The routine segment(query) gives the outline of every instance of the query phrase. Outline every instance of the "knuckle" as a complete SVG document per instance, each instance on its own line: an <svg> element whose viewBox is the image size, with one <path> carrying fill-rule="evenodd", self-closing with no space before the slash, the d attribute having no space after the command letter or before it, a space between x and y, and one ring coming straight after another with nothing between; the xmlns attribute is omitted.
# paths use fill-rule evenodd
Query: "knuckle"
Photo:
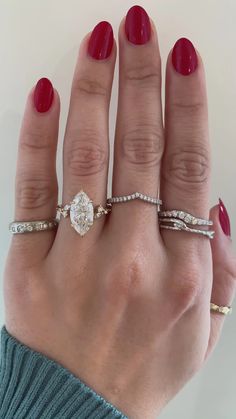
<svg viewBox="0 0 236 419"><path fill-rule="evenodd" d="M52 140L52 139L51 135L47 132L42 132L42 130L38 130L34 129L34 131L29 131L24 133L21 138L20 145L21 149L24 151L33 151L45 150L47 151L55 148L55 144Z"/></svg>
<svg viewBox="0 0 236 419"><path fill-rule="evenodd" d="M159 84L160 84L161 79L161 75L160 68L158 64L152 63L154 64L138 65L134 67L127 68L124 72L124 79L128 82L133 84L137 84L146 87L155 87Z"/></svg>
<svg viewBox="0 0 236 419"><path fill-rule="evenodd" d="M102 96L107 96L108 91L108 87L105 84L105 83L95 79L91 79L88 77L82 77L76 79L73 84L72 91L75 94L95 95Z"/></svg>
<svg viewBox="0 0 236 419"><path fill-rule="evenodd" d="M176 114L176 117L185 118L185 120L188 116L189 118L201 115L205 112L206 108L206 104L202 101L197 101L193 102L190 98L190 100L178 100L170 104L170 111L175 114Z"/></svg>
<svg viewBox="0 0 236 419"><path fill-rule="evenodd" d="M57 185L54 185L51 179L42 178L36 177L30 177L32 178L21 176L19 181L16 187L16 198L18 207L24 209L33 209L40 208L47 204L57 193Z"/></svg>
<svg viewBox="0 0 236 419"><path fill-rule="evenodd" d="M202 291L202 275L199 269L192 264L189 264L189 267L185 267L184 273L182 270L177 270L175 275L171 282L170 289L171 296L174 303L176 309L182 313L188 310L195 302L198 297Z"/></svg>
<svg viewBox="0 0 236 419"><path fill-rule="evenodd" d="M135 129L127 131L123 136L121 140L121 151L122 157L130 164L134 165L138 165L144 168L148 168L153 166L157 166L160 162L163 152L163 133L161 129L156 126L147 126L141 125Z"/></svg>
<svg viewBox="0 0 236 419"><path fill-rule="evenodd" d="M101 143L106 143L99 137L98 133L87 131L80 135L78 140L73 139L69 139L69 144L67 152L67 165L71 175L74 176L88 176L96 174L103 172L106 168L108 163L108 156L105 148L101 146Z"/></svg>
<svg viewBox="0 0 236 419"><path fill-rule="evenodd" d="M210 164L208 154L208 150L201 144L189 145L184 145L171 154L169 155L167 163L166 168L165 178L169 181L176 184L183 187L186 185L188 187L190 183L191 186L196 188L200 187L207 182L210 174Z"/></svg>

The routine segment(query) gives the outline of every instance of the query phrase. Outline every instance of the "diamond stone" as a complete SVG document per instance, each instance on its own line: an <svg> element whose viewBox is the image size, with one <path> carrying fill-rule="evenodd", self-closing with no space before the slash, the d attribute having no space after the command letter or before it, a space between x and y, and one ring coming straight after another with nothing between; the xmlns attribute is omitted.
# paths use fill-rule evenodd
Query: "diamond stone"
<svg viewBox="0 0 236 419"><path fill-rule="evenodd" d="M74 229L82 236L88 231L93 224L94 216L94 210L93 205L86 193L82 191L80 191L75 197L71 205L70 210L70 215L71 223Z"/></svg>
<svg viewBox="0 0 236 419"><path fill-rule="evenodd" d="M24 226L22 225L18 225L17 228L18 233L19 232L23 232L24 230Z"/></svg>
<svg viewBox="0 0 236 419"><path fill-rule="evenodd" d="M184 219L186 221L184 222L191 223L192 219L191 215L186 215Z"/></svg>

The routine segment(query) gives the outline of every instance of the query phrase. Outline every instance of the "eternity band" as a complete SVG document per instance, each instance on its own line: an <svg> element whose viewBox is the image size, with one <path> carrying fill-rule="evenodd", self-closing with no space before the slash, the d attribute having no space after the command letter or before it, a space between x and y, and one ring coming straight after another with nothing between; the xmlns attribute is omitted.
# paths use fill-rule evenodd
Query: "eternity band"
<svg viewBox="0 0 236 419"><path fill-rule="evenodd" d="M58 220L56 219L52 219L50 220L46 220L26 221L14 221L9 224L9 231L14 234L19 234L36 232L56 229L58 226Z"/></svg>
<svg viewBox="0 0 236 419"><path fill-rule="evenodd" d="M172 210L170 211L163 211L159 212L159 217L170 218L177 218L184 221L188 224L197 225L204 225L209 226L213 225L213 222L211 220L207 220L200 218L198 218L189 213L179 210Z"/></svg>
<svg viewBox="0 0 236 419"><path fill-rule="evenodd" d="M122 203L137 199L145 201L151 204L158 205L162 205L162 200L143 194L139 192L135 192L133 193L128 195L111 197L107 199L107 203L110 204L118 203Z"/></svg>

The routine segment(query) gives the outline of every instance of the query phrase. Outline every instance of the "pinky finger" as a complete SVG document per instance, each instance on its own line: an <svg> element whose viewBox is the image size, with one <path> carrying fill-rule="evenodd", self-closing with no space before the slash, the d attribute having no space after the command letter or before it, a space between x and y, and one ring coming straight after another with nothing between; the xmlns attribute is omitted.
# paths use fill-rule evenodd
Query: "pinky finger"
<svg viewBox="0 0 236 419"><path fill-rule="evenodd" d="M223 202L219 199L219 204L213 207L210 212L210 219L214 221L215 238L211 241L213 262L213 284L211 298L211 302L219 306L231 306L234 298L236 286L236 256L233 251L232 241L230 237L230 223L228 214ZM212 311L211 312L211 329L209 342L206 357L211 353L219 339L226 315Z"/></svg>

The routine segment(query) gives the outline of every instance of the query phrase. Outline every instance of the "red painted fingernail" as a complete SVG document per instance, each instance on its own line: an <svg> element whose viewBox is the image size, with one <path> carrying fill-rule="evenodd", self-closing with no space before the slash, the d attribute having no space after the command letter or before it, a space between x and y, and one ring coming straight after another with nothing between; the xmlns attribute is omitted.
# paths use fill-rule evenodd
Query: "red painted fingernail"
<svg viewBox="0 0 236 419"><path fill-rule="evenodd" d="M151 26L149 17L146 11L141 7L136 5L129 9L126 17L125 26L125 30L127 38L130 42L137 45L141 45L146 43L150 40L151 34Z"/></svg>
<svg viewBox="0 0 236 419"><path fill-rule="evenodd" d="M49 79L45 78L41 78L37 83L34 92L34 103L37 110L39 112L44 113L42 112L47 112L50 108L51 107L54 95L54 90L52 84Z"/></svg>
<svg viewBox="0 0 236 419"><path fill-rule="evenodd" d="M110 56L112 49L114 40L112 27L109 22L103 21L96 25L91 34L88 46L88 52L92 58L96 59L97 60L102 60L107 58Z"/></svg>
<svg viewBox="0 0 236 419"><path fill-rule="evenodd" d="M221 226L223 231L226 236L231 236L231 229L229 216L227 211L222 200L219 197L219 218Z"/></svg>
<svg viewBox="0 0 236 419"><path fill-rule="evenodd" d="M193 73L196 69L198 65L198 59L196 51L193 45L189 40L185 38L182 38L178 40L174 46L172 53L172 62L174 67L177 72L183 75L189 75Z"/></svg>

